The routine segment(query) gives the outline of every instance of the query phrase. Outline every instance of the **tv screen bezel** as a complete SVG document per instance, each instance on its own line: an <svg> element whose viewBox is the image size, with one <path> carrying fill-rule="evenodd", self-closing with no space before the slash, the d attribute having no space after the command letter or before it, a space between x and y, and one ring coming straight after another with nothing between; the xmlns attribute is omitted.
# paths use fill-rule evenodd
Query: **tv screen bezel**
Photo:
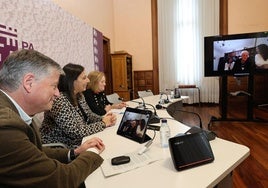
<svg viewBox="0 0 268 188"><path fill-rule="evenodd" d="M267 72L268 74L268 69L256 69L255 65L255 61L254 63L254 67L250 71L241 73L236 73L228 71L223 71L214 70L214 47L213 43L216 41L220 41L235 40L240 39L259 38L268 37L268 31L262 31L264 32L244 33L236 34L224 35L208 36L204 37L204 76L206 77L221 76L229 76L227 75L240 76L247 75L251 74ZM268 45L268 40L267 43Z"/></svg>

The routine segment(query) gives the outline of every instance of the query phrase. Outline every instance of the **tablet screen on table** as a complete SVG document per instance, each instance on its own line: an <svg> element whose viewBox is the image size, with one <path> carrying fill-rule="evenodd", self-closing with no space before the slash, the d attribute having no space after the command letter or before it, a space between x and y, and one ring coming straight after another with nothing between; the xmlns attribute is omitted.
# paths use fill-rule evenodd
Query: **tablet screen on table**
<svg viewBox="0 0 268 188"><path fill-rule="evenodd" d="M122 118L117 131L117 134L125 137L137 142L142 143L143 143L151 139L146 133L148 122L152 114L152 111L148 110L139 109L137 108L133 108L127 107Z"/></svg>

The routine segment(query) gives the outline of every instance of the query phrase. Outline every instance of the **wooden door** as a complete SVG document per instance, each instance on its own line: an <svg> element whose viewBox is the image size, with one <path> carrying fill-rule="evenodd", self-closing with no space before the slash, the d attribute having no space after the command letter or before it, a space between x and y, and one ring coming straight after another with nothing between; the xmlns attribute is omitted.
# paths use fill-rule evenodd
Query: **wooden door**
<svg viewBox="0 0 268 188"><path fill-rule="evenodd" d="M104 69L104 73L106 77L106 83L105 92L107 95L113 93L112 86L112 74L111 65L110 48L110 39L109 39L104 36L103 37L103 61Z"/></svg>
<svg viewBox="0 0 268 188"><path fill-rule="evenodd" d="M114 92L119 91L126 91L128 90L127 85L127 81L126 64L126 56L124 55L115 55L117 56L112 56L112 74L113 86L113 90Z"/></svg>

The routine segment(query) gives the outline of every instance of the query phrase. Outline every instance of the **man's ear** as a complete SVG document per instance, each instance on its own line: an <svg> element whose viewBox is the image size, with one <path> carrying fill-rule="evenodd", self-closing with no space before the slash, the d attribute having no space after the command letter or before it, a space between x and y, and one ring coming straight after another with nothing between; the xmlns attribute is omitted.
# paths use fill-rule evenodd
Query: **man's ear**
<svg viewBox="0 0 268 188"><path fill-rule="evenodd" d="M27 93L30 93L32 88L32 85L34 81L35 75L32 73L28 73L24 75L22 82L23 86Z"/></svg>

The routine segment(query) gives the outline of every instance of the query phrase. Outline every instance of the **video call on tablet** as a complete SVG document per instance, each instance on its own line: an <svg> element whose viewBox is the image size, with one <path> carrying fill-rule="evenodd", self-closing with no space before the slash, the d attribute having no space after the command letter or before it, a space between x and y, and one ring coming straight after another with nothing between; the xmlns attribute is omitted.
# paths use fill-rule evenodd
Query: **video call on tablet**
<svg viewBox="0 0 268 188"><path fill-rule="evenodd" d="M148 122L152 114L152 111L148 110L144 110L140 109L127 107L122 118L117 131L117 134L130 139L139 143L143 143L151 139L146 133Z"/></svg>

